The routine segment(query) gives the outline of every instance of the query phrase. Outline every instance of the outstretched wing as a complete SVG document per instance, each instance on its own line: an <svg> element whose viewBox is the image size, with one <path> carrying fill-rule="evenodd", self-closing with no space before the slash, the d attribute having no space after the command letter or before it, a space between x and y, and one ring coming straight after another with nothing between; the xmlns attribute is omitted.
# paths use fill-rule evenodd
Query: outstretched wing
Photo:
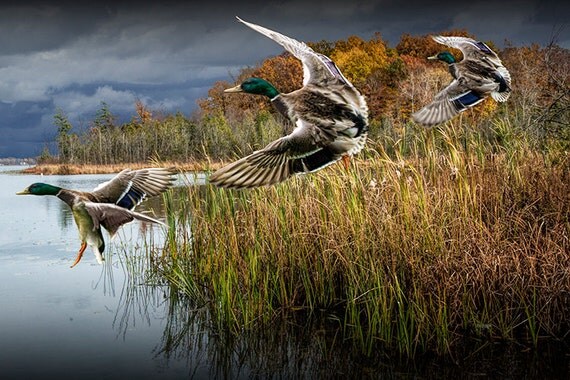
<svg viewBox="0 0 570 380"><path fill-rule="evenodd" d="M331 143L337 136L335 128L318 128L304 120L298 120L298 125L291 134L274 141L264 148L249 155L220 169L211 175L209 181L216 186L232 188L250 188L275 184L281 182L295 174L312 172L323 168L339 160L343 154L335 151Z"/></svg>
<svg viewBox="0 0 570 380"><path fill-rule="evenodd" d="M93 229L98 229L102 226L113 236L121 226L136 219L142 221L164 225L166 225L158 220L137 212L126 209L114 204L104 203L84 202L85 208L93 221Z"/></svg>
<svg viewBox="0 0 570 380"><path fill-rule="evenodd" d="M486 98L473 91L459 80L455 80L438 94L437 94L432 102L413 114L412 117L414 121L426 127L430 127L444 122L452 118L459 113L477 104Z"/></svg>
<svg viewBox="0 0 570 380"><path fill-rule="evenodd" d="M248 22L236 17L238 20L254 30L264 35L278 43L302 62L304 75L303 81L303 85L312 84L321 85L325 85L331 82L340 82L350 86L353 85L343 75L333 61L325 55L317 53L311 48L303 42L301 42L277 32L261 26Z"/></svg>
<svg viewBox="0 0 570 380"><path fill-rule="evenodd" d="M461 50L465 60L466 59L479 59L483 56L494 58L500 63L500 60L495 52L491 49L483 42L474 40L466 37L450 36L432 36L432 39L437 42L444 45Z"/></svg>
<svg viewBox="0 0 570 380"><path fill-rule="evenodd" d="M158 195L169 188L174 180L174 172L172 169L158 168L146 168L137 170L125 169L110 180L97 186L92 193L101 203L113 203L130 210L139 204L147 197Z"/></svg>

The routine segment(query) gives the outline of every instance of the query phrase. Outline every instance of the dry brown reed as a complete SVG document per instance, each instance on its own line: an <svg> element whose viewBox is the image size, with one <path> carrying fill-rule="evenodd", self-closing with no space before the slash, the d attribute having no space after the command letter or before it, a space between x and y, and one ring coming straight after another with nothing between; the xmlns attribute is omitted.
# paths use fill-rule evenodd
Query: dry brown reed
<svg viewBox="0 0 570 380"><path fill-rule="evenodd" d="M168 247L154 263L172 285L196 302L207 304L218 327L232 331L257 328L280 314L326 310L343 325L344 336L369 353L381 342L409 355L424 349L448 350L465 335L523 339L536 343L541 335L565 337L570 327L570 159L566 153L538 152L520 139L497 147L482 141L474 131L469 138L449 127L436 130L418 132L403 155L402 141L370 145L366 160L356 159L347 174L339 164L308 176L296 177L281 185L249 191L232 191L208 186L187 188L178 200L167 196L170 226ZM390 145L390 154L384 147Z"/></svg>

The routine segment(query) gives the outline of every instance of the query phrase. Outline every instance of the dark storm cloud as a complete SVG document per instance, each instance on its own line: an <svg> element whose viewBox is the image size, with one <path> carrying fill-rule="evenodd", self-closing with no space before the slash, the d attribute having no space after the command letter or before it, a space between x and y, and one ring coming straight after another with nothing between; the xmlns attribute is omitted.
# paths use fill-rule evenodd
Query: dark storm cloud
<svg viewBox="0 0 570 380"><path fill-rule="evenodd" d="M82 8L72 4L65 8L47 3L29 4L23 2L11 4L4 4L0 13L0 45L3 55L19 54L41 50L47 50L56 48L78 37L92 32L96 28L97 22L108 15L105 9L93 9L94 12L84 13Z"/></svg>
<svg viewBox="0 0 570 380"><path fill-rule="evenodd" d="M412 1L312 1L300 0L231 2L207 1L200 4L171 1L108 1L90 2L77 0L73 1L3 2L0 6L0 97L3 119L0 123L3 141L0 145L0 155L36 155L55 133L52 118L57 108L64 110L74 124L91 119L102 102L106 102L114 113L127 118L132 114L134 99L141 99L149 106L165 112L192 112L197 98L205 95L209 87L217 80L230 80L242 67L255 64L264 58L283 51L278 45L236 21L235 16L275 29L303 41L335 40L354 35L369 38L377 31L394 46L403 33L420 34L436 33L450 28L465 28L482 40L492 40L501 45L506 39L515 44L548 43L554 29L568 23L569 2L539 1L474 1L468 2ZM569 47L568 24L557 37L562 46Z"/></svg>
<svg viewBox="0 0 570 380"><path fill-rule="evenodd" d="M52 134L42 126L42 119L47 112L50 112L49 103L25 102L20 102L16 104L10 104L0 103L0 129L1 133L0 144L0 152L3 152L3 157L11 157L26 156L21 153L30 151L30 147L38 147L43 146L54 138Z"/></svg>

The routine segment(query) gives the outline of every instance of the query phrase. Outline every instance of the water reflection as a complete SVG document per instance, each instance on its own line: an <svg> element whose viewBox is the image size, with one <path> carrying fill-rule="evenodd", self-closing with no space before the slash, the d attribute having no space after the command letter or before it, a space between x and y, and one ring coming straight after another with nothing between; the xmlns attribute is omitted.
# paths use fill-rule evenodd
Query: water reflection
<svg viewBox="0 0 570 380"><path fill-rule="evenodd" d="M126 274L125 280L119 296L119 303L117 311L113 320L113 327L117 332L117 336L125 339L127 335L128 331L135 329L139 324L150 325L157 317L163 319L165 310L164 306L166 295L161 286L153 285L145 272L148 267L148 256L143 252L134 255L130 252L124 251L124 255L120 256L121 264ZM156 315L159 310L161 315Z"/></svg>
<svg viewBox="0 0 570 380"><path fill-rule="evenodd" d="M191 301L171 295L168 299L168 319L157 353L167 360L187 361L191 376L198 378L328 378L483 378L567 378L570 373L570 364L568 346L561 342L547 341L541 342L537 350L514 343L471 341L454 351L453 355L442 357L431 355L420 356L413 360L399 357L389 350L373 352L371 356L360 355L359 350L342 340L342 332L334 316L321 315L297 320L275 320L272 327L253 333L245 332L237 336L220 332L210 325L207 310L191 308Z"/></svg>

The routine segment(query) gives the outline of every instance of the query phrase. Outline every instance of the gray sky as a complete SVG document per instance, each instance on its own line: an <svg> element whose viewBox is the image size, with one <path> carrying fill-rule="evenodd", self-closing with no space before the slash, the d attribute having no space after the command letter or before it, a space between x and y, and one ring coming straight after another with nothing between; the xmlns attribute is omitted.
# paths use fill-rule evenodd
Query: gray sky
<svg viewBox="0 0 570 380"><path fill-rule="evenodd" d="M113 114L128 116L134 113L134 101L138 98L153 109L190 114L195 108L196 99L204 95L216 80L230 80L242 67L260 62L263 58L283 51L278 45L234 20L236 15L303 41L335 40L355 35L368 39L377 31L394 47L402 33L421 34L436 33L453 28L464 28L482 40L492 40L501 47L506 39L517 45L548 43L556 30L563 28L558 35L558 44L570 49L570 1L490 1L452 2L411 0L407 1L335 1L282 0L248 1L242 6L238 2L206 1L201 5L176 1L131 2L109 1L24 1L0 4L0 157L12 156L21 157L38 155L45 144L54 138L53 116L57 108L62 109L76 127L85 126L105 101Z"/></svg>

